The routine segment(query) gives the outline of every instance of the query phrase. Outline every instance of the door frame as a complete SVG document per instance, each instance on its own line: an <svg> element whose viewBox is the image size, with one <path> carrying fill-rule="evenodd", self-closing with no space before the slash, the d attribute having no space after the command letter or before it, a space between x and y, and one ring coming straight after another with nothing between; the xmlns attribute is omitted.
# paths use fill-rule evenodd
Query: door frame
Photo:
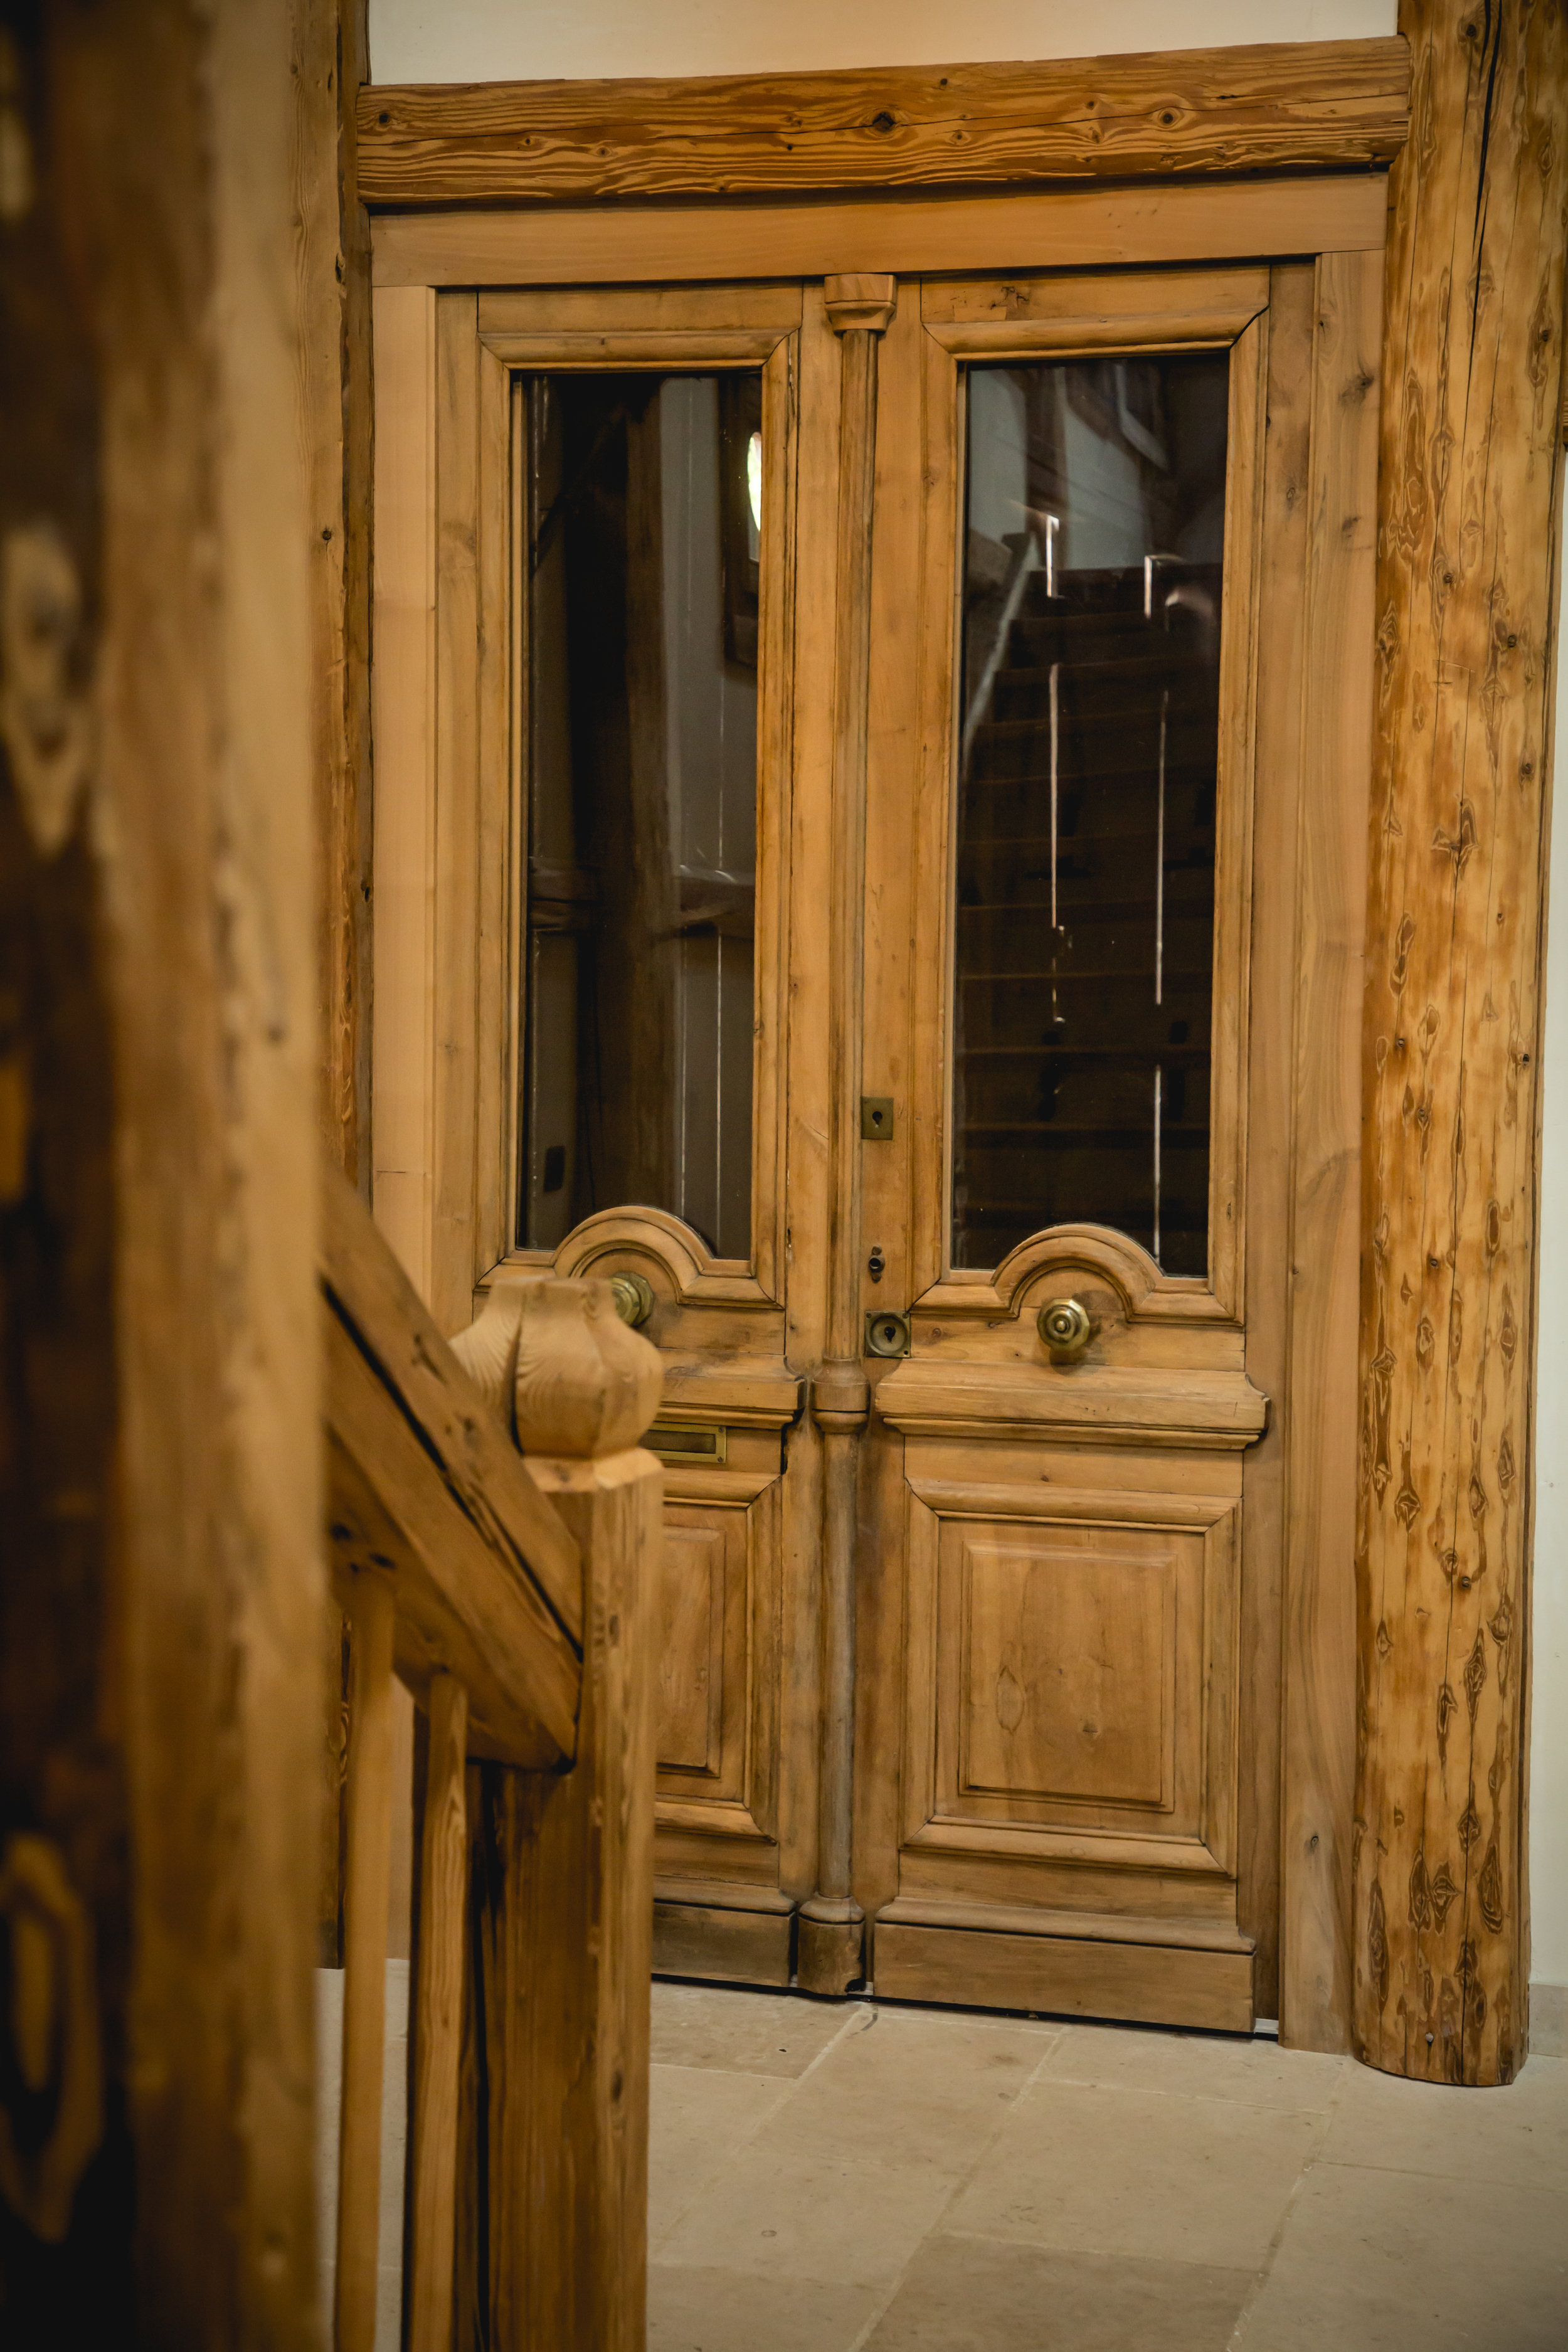
<svg viewBox="0 0 1568 2352"><path fill-rule="evenodd" d="M495 1018L467 982L441 904L456 850L473 856L483 814L438 785L443 747L461 716L442 686L438 582L447 553L437 526L435 408L444 394L440 289L707 280L754 272L810 278L846 267L963 269L1237 259L1290 268L1277 257L1311 255L1310 304L1296 266L1297 341L1309 362L1267 461L1307 541L1303 607L1289 618L1296 665L1266 683L1267 723L1290 746L1303 788L1294 838L1272 845L1295 879L1278 898L1294 949L1271 982L1292 1039L1287 1071L1261 1066L1253 1037L1252 1084L1282 1095L1295 1157L1267 1173L1276 1236L1313 1253L1317 1294L1284 1302L1271 1343L1284 1376L1273 1394L1308 1399L1268 1470L1287 1527L1277 1625L1283 1663L1279 1740L1280 2016L1287 2039L1342 2047L1349 2011L1348 1895L1353 1751L1353 1419L1362 896L1370 760L1301 687L1324 657L1358 659L1356 618L1365 614L1365 682L1370 710L1375 396L1385 185L1381 173L1327 169L1245 182L1165 180L1131 188L854 199L747 207L703 197L668 206L383 214L375 219L376 539L375 1160L377 1210L426 1296L454 1304L486 1211L460 1177L473 1119L448 1083L466 1036L485 1102L505 1083ZM481 772L500 761L495 646L477 654ZM811 1514L785 1546L785 1580L810 1595ZM1343 1411L1329 1373L1346 1362ZM1282 583L1264 579L1259 596L1283 596ZM781 1356L779 1403L793 1381ZM1321 789L1308 821L1306 779ZM479 566L498 560L480 533ZM803 1685L785 1706L812 1703Z"/></svg>

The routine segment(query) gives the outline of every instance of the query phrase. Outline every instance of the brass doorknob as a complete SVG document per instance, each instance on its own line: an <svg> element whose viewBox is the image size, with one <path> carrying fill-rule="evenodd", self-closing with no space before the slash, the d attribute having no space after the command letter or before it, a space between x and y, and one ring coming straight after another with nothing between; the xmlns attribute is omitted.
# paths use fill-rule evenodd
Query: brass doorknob
<svg viewBox="0 0 1568 2352"><path fill-rule="evenodd" d="M1038 1312L1037 1326L1041 1339L1056 1362L1078 1361L1088 1348L1092 1328L1089 1312L1077 1298L1051 1300Z"/></svg>
<svg viewBox="0 0 1568 2352"><path fill-rule="evenodd" d="M617 1272L610 1277L616 1312L620 1318L634 1329L638 1329L649 1320L655 1303L655 1296L649 1281L639 1273Z"/></svg>

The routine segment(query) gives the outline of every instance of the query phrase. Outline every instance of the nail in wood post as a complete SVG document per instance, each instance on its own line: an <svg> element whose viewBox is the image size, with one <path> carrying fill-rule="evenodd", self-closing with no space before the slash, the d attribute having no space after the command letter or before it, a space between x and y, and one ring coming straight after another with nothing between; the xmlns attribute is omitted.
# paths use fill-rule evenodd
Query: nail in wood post
<svg viewBox="0 0 1568 2352"><path fill-rule="evenodd" d="M380 2192L380 2154L391 1832L392 1701L395 1601L390 1584L363 1570L356 1580L351 1612L351 1686L347 1807L348 1822L344 1916L345 1961L339 2190L335 2294L336 2352L374 2352Z"/></svg>
<svg viewBox="0 0 1568 2352"><path fill-rule="evenodd" d="M635 1442L656 1414L663 1377L658 1352L618 1320L609 1282L543 1280L521 1286L514 1393L517 1434L538 1486L558 1507L583 1554L584 1665L576 1760L562 1774L485 1768L482 1817L474 1829L475 1908L482 1953L476 2001L489 2104L477 2133L488 2168L490 2341L497 2352L642 2352L645 2341L647 2095L653 1884L654 1699L663 1472Z"/></svg>

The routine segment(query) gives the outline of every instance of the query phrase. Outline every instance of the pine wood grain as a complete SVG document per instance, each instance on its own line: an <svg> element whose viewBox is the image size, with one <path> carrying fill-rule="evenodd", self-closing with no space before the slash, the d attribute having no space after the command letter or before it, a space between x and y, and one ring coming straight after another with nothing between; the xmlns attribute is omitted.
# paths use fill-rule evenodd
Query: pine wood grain
<svg viewBox="0 0 1568 2352"><path fill-rule="evenodd" d="M1409 67L1405 43L1395 38L1252 47L1069 60L654 80L365 88L358 99L359 179L366 202L392 205L795 193L823 189L1001 184L1030 181L1362 165L1389 160L1405 136Z"/></svg>
<svg viewBox="0 0 1568 2352"><path fill-rule="evenodd" d="M393 1783L393 1661L396 1604L389 1580L369 1571L358 1579L349 1604L351 1669L345 1895L345 1953L334 2319L336 2352L374 2352L377 2298L382 2101Z"/></svg>
<svg viewBox="0 0 1568 2352"><path fill-rule="evenodd" d="M372 1078L373 1093L372 1199L376 1217L422 1297L431 1296L435 1140L435 791L437 708L436 578L436 300L428 289L377 289L374 303L375 418L373 717L375 740Z"/></svg>
<svg viewBox="0 0 1568 2352"><path fill-rule="evenodd" d="M541 1471L582 1549L588 1595L584 1695L575 1765L559 1776L483 1768L469 1812L475 1916L468 1997L471 2044L484 2051L484 2083L473 2088L464 2149L462 2277L488 2316L489 2342L555 2352L642 2352L645 2330L649 2000L653 1904L654 1650L659 1555L659 1465L634 1449L591 1461L542 1461ZM477 2236L479 2208L488 2199L488 2227Z"/></svg>
<svg viewBox="0 0 1568 2352"><path fill-rule="evenodd" d="M479 361L473 293L447 289L436 300L434 457L436 674L434 767L437 783L427 818L432 866L431 1137L432 1183L428 1302L439 1328L456 1331L469 1320L476 1276L477 1128L480 794L441 791L439 778L478 771L480 708L471 667L479 634ZM499 1001L499 971L486 993Z"/></svg>
<svg viewBox="0 0 1568 2352"><path fill-rule="evenodd" d="M904 1919L882 1919L875 1928L876 1990L885 1998L995 2007L1110 2020L1149 2021L1201 2031L1250 2033L1254 2021L1251 1954L1069 1937L970 1931L951 1925L929 1926Z"/></svg>
<svg viewBox="0 0 1568 2352"><path fill-rule="evenodd" d="M1265 1432L1243 1457L1241 1654L1247 1664L1240 1687L1238 1925L1256 1938L1255 1997L1260 2014L1279 2014L1281 1609L1288 1355L1288 1243L1292 1128L1290 1066L1278 1041L1291 1034L1295 985L1295 875L1300 778L1301 667L1313 359L1313 269L1288 263L1270 272L1266 445L1263 472L1263 561L1258 586L1258 635L1268 650L1258 680L1255 730L1258 784L1254 821L1247 1143L1246 1367L1250 1381L1277 1402Z"/></svg>
<svg viewBox="0 0 1568 2352"><path fill-rule="evenodd" d="M356 188L355 100L368 71L366 0L291 0L293 118L290 167L295 277L300 325L296 411L309 487L312 719L321 1002L321 1118L335 1158L363 1192L369 1183L370 795L369 634L371 442L369 219Z"/></svg>
<svg viewBox="0 0 1568 2352"><path fill-rule="evenodd" d="M416 2014L408 2340L411 2352L447 2352L452 2334L462 1995L468 1864L466 1792L467 1692L454 1675L435 1676L430 1688L428 1754L420 1860L418 1969Z"/></svg>
<svg viewBox="0 0 1568 2352"><path fill-rule="evenodd" d="M1364 814L1368 797L1381 299L1375 258L1325 254L1316 270L1299 828L1295 854L1296 996L1292 1034L1294 1128L1291 1171L1281 1819L1281 2039L1298 2047L1344 2049L1348 2024L1348 1911L1354 1672L1352 1600L1342 1567L1354 1541L1353 1359L1357 1284L1361 1097L1358 1046L1363 988Z"/></svg>
<svg viewBox="0 0 1568 2352"><path fill-rule="evenodd" d="M1395 173L1387 274L1378 555L1376 698L1368 922L1357 1550L1360 1696L1353 1891L1353 2031L1357 2053L1389 2072L1458 2083L1508 2082L1526 2052L1522 1711L1527 1638L1544 839L1568 194L1568 18L1545 5L1481 12L1449 0L1405 0L1414 65L1413 140Z"/></svg>
<svg viewBox="0 0 1568 2352"><path fill-rule="evenodd" d="M78 2227L42 2275L7 2217L4 2335L62 2342L223 2343L243 2319L254 2340L304 2348L319 2336L311 2082L322 1591L313 1256L317 1082L306 490L292 420L298 383L291 239L289 22L285 0L206 13L129 4L7 16L3 533L41 529L83 595L58 594L28 658L60 656L69 696L18 694L18 600L9 596L2 963L12 1088L18 1032L59 1062L27 1080L5 1172L25 1192L6 1219L5 1684L6 1825L33 1818L64 1851L74 1895L96 1915L110 2130L106 2167L77 2200ZM49 850L21 831L16 702L76 785ZM77 695L92 702L90 768L69 776ZM18 1227L31 1234L31 1311L17 1318ZM77 1450L66 1456L49 1400L66 1381ZM17 959L42 959L19 1003Z"/></svg>
<svg viewBox="0 0 1568 2352"><path fill-rule="evenodd" d="M920 194L767 203L395 213L373 221L373 268L376 288L447 284L502 286L741 278L752 276L819 277L846 268L912 275L928 271L1116 267L1383 247L1386 225L1386 176L1374 173L1084 189L1071 186L976 197Z"/></svg>
<svg viewBox="0 0 1568 2352"><path fill-rule="evenodd" d="M830 655L833 700L832 853L826 945L828 977L825 1361L812 1382L812 1413L822 1433L821 1669L816 1888L802 1911L798 1953L800 1981L814 1992L837 1995L861 1973L862 1914L851 1895L855 1694L855 1612L859 1438L866 1423L869 1391L860 1360L860 1095L863 1085L863 925L865 886L865 807L878 370L879 338L896 311L897 284L885 274L829 275L823 288L826 313L841 343L834 644Z"/></svg>

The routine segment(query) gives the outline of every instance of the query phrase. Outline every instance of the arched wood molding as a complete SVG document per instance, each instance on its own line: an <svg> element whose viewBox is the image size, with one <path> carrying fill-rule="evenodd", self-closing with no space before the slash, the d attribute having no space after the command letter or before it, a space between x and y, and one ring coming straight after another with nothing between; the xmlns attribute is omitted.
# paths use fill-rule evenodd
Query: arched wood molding
<svg viewBox="0 0 1568 2352"><path fill-rule="evenodd" d="M517 1253L514 1269L526 1275L551 1271L568 1279L608 1273L612 1257L616 1269L628 1259L638 1261L653 1281L656 1293L684 1304L701 1301L767 1306L776 1304L752 1273L735 1261L715 1258L696 1231L675 1214L648 1206L599 1210L575 1226L550 1258L542 1253Z"/></svg>
<svg viewBox="0 0 1568 2352"><path fill-rule="evenodd" d="M1087 1223L1058 1226L1033 1236L1016 1247L993 1273L952 1271L916 1300L916 1313L940 1313L944 1321L973 1318L994 1322L1042 1304L1044 1293L1031 1297L1032 1289L1051 1276L1081 1271L1110 1285L1127 1320L1202 1322L1232 1319L1202 1278L1164 1276L1157 1261L1131 1237L1111 1228Z"/></svg>
<svg viewBox="0 0 1568 2352"><path fill-rule="evenodd" d="M1365 2062L1395 2074L1466 2084L1508 2082L1526 2053L1525 1714L1536 1271L1538 1087L1568 170L1568 16L1545 0L1483 9L1460 0L1404 0L1414 68L1411 140L1394 169L1379 492L1378 646L1366 991L1358 1542L1358 1754L1352 1892L1354 2047Z"/></svg>

